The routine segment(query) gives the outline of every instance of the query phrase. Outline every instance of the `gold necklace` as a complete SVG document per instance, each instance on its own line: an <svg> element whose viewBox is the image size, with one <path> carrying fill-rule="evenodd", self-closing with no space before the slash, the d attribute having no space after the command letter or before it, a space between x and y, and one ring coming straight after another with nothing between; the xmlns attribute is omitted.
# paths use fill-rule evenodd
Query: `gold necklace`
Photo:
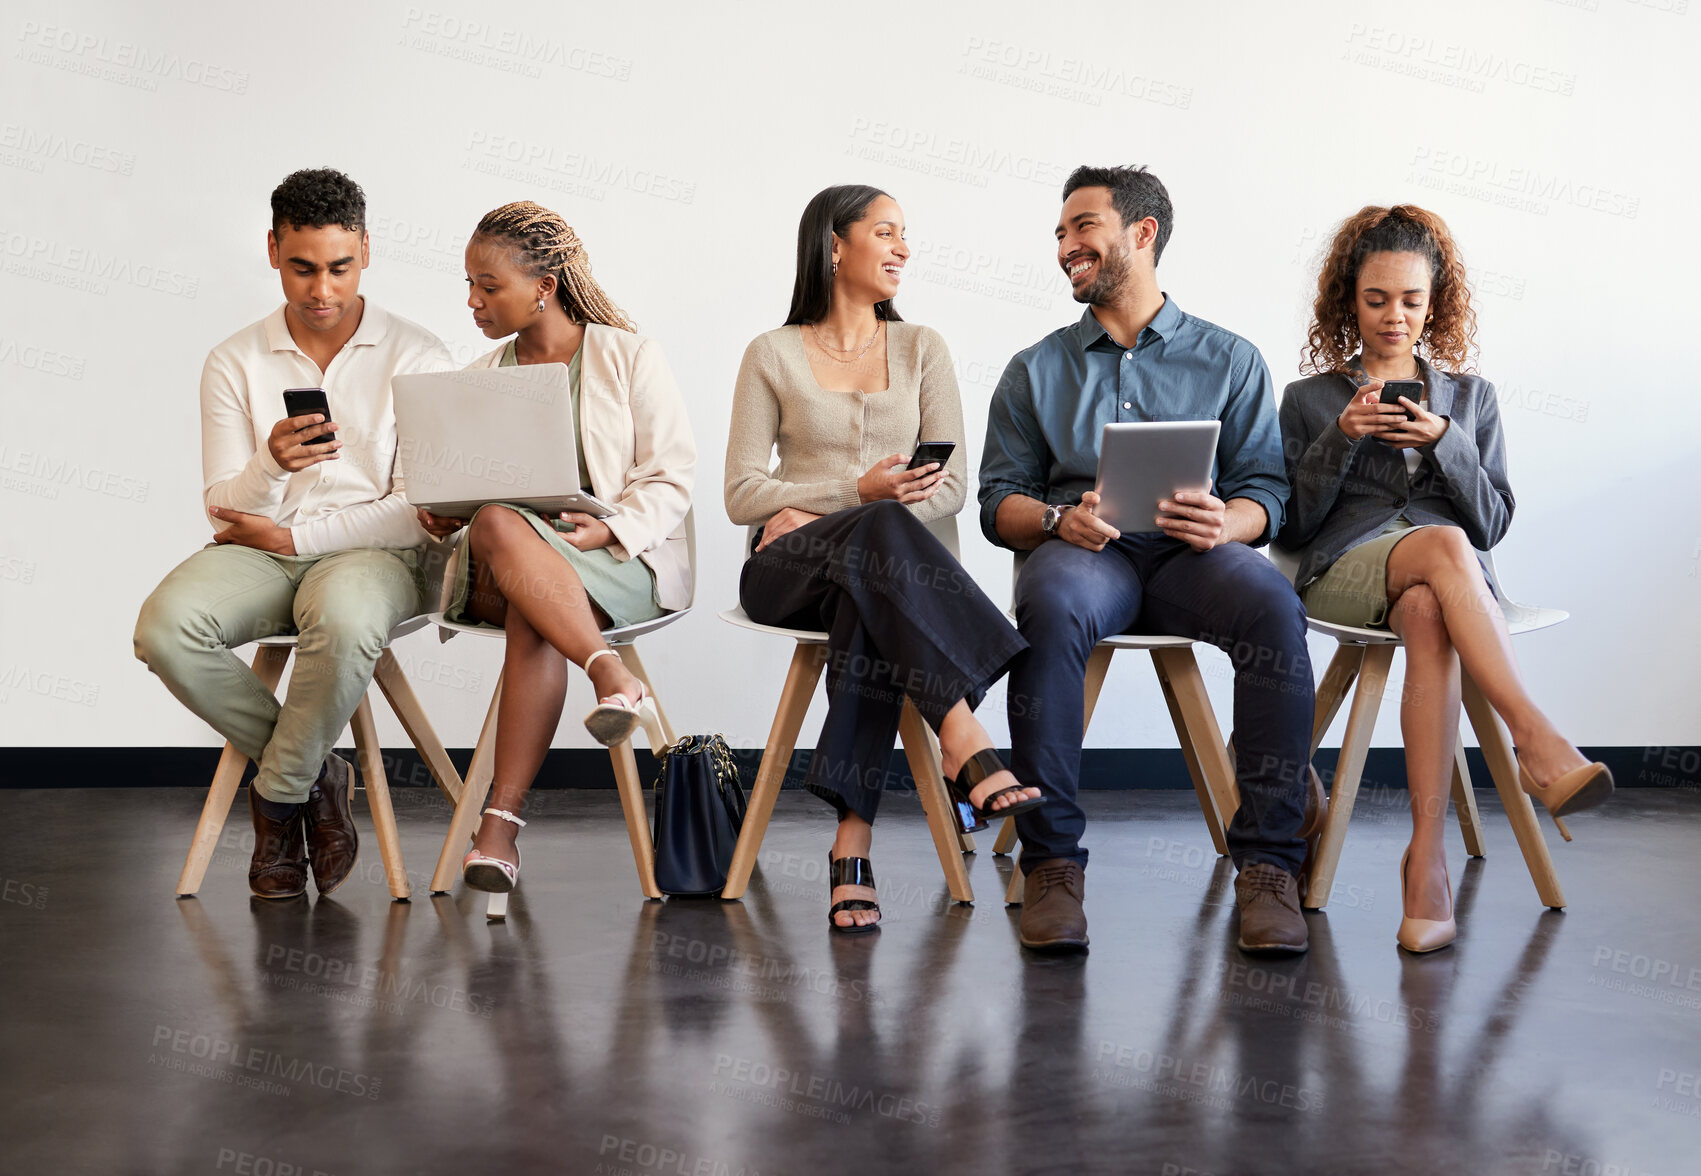
<svg viewBox="0 0 1701 1176"><path fill-rule="evenodd" d="M831 348L822 342L814 323L808 324L817 346L830 360L847 366L858 361L869 351L880 336L883 320L876 324L876 330L867 342L849 359L841 359L832 352L849 353L850 349Z"/></svg>

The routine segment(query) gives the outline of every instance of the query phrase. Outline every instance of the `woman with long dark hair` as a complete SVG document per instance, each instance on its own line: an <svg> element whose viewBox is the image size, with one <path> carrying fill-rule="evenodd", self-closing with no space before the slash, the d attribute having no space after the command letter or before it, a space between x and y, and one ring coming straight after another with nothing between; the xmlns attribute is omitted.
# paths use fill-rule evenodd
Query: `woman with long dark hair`
<svg viewBox="0 0 1701 1176"><path fill-rule="evenodd" d="M1518 673L1502 612L1475 550L1488 550L1505 535L1514 509L1494 386L1474 372L1476 321L1459 249L1439 215L1414 206L1366 207L1340 225L1322 267L1302 369L1313 374L1286 387L1280 409L1291 497L1278 542L1300 554L1297 587L1311 617L1345 625L1392 628L1406 650L1406 682L1401 711L1413 821L1413 836L1401 863L1402 917L1397 942L1414 953L1445 947L1457 935L1442 837L1457 736L1461 664L1507 724L1515 741L1524 789L1558 817L1601 803L1614 788L1606 766L1588 762L1532 701ZM1393 404L1381 403L1384 383L1399 380L1418 383Z"/></svg>
<svg viewBox="0 0 1701 1176"><path fill-rule="evenodd" d="M468 368L557 363L567 366L581 487L619 510L607 520L576 512L550 519L524 507L498 503L482 506L468 523L419 511L421 525L441 539L464 527L445 615L454 620L492 625L506 630L503 690L498 710L493 781L481 824L463 864L464 881L473 889L505 893L515 885L521 864L516 841L523 803L550 744L564 705L569 661L587 673L599 703L584 719L591 736L605 745L621 742L653 708L644 687L602 638L602 629L634 624L686 605L691 577L683 519L689 509L696 454L686 412L659 344L640 335L594 279L585 246L561 215L531 202L515 202L482 217L466 248L468 303L475 324L491 340L513 336Z"/></svg>
<svg viewBox="0 0 1701 1176"><path fill-rule="evenodd" d="M740 601L748 616L761 623L829 631L828 712L805 784L840 814L830 861L830 928L845 933L872 931L880 919L869 855L875 817L906 695L938 735L951 793L981 815L1018 813L1041 803L1038 790L1021 786L1000 761L972 709L1027 645L926 525L956 515L966 497L962 413L950 354L938 333L903 321L892 304L909 254L901 208L888 194L869 186L846 185L825 189L809 201L800 223L794 291L786 325L757 337L746 350L736 386L726 462L725 498L732 522L763 527L741 574ZM908 468L920 442L953 442L950 459Z"/></svg>

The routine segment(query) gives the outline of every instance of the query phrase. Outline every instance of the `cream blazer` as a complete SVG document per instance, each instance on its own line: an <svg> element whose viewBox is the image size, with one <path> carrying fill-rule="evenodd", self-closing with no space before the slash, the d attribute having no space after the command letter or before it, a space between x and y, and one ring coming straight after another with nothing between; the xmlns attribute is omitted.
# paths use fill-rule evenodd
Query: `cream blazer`
<svg viewBox="0 0 1701 1176"><path fill-rule="evenodd" d="M617 514L605 520L617 541L607 549L621 561L637 556L654 571L659 604L673 612L691 603L691 576L684 520L691 503L696 453L686 408L658 343L644 336L593 322L586 325L580 364L581 405L579 426L593 495L620 508ZM506 342L468 365L468 370L498 367Z"/></svg>

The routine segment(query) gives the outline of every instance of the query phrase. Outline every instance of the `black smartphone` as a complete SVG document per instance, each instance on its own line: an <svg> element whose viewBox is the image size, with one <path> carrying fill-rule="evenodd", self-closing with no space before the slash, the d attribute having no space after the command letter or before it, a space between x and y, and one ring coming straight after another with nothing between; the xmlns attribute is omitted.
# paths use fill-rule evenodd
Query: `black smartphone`
<svg viewBox="0 0 1701 1176"><path fill-rule="evenodd" d="M286 413L290 418L317 413L322 414L327 422L331 419L326 393L321 387L304 388L286 388L283 393ZM335 433L327 432L303 443L309 445L328 443L336 439Z"/></svg>
<svg viewBox="0 0 1701 1176"><path fill-rule="evenodd" d="M1402 396L1416 403L1421 401L1424 386L1422 380L1387 380L1380 391L1380 404L1405 408L1398 403ZM1415 419L1410 411L1406 410L1407 420Z"/></svg>
<svg viewBox="0 0 1701 1176"><path fill-rule="evenodd" d="M956 446L956 442L946 442L922 442L917 445L911 460L906 468L911 471L933 463L938 463L943 470Z"/></svg>

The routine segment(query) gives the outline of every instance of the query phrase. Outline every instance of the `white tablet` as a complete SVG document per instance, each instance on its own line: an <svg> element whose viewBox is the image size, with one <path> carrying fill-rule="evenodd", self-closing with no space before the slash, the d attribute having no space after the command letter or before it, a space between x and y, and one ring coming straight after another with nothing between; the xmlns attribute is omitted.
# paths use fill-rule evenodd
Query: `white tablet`
<svg viewBox="0 0 1701 1176"><path fill-rule="evenodd" d="M1154 519L1159 513L1158 502L1182 490L1209 490L1221 421L1215 419L1199 421L1108 423L1103 427L1096 491L1102 500L1095 514L1124 534L1160 531Z"/></svg>

